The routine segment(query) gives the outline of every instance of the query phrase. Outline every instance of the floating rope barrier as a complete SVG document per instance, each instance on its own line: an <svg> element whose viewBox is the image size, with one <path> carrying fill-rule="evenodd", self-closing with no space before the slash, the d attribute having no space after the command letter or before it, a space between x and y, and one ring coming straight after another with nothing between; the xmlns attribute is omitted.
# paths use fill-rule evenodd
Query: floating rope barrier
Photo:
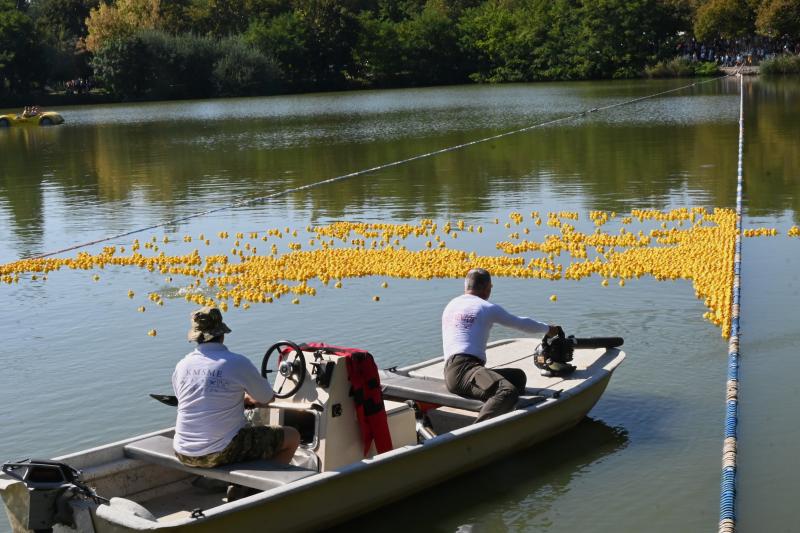
<svg viewBox="0 0 800 533"><path fill-rule="evenodd" d="M719 533L733 533L735 528L736 479L737 459L738 393L739 370L740 292L742 225L743 156L744 124L744 101L743 78L740 74L740 101L736 212L736 221L737 231L734 246L734 277L732 289L731 317L731 330L728 349L728 377L726 389L726 409L722 463L720 509Z"/></svg>
<svg viewBox="0 0 800 533"><path fill-rule="evenodd" d="M290 194L303 191L344 180L380 171L426 158L458 150L486 142L529 131L538 128L582 117L595 112L604 111L631 104L733 76L734 74L725 75L689 84L680 87L604 106L593 108L563 117L546 121L521 128L410 157L342 175L252 198L246 198L227 205L175 218L155 224L116 234L29 257L31 259L37 259L44 258L102 243L123 238L157 228L173 225L192 219L231 209L242 207L277 198Z"/></svg>

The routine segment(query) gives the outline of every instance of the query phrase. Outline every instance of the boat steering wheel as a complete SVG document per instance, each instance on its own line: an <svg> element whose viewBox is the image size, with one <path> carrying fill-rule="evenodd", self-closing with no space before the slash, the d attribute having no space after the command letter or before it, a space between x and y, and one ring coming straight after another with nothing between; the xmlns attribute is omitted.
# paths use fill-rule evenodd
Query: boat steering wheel
<svg viewBox="0 0 800 533"><path fill-rule="evenodd" d="M305 379L306 375L306 369L305 360L302 349L293 342L286 340L281 340L271 346L264 355L261 366L261 374L265 379L271 373L276 371L268 368L270 358L273 352L278 352L277 362L277 372L283 379L274 394L276 398L286 398L292 395L298 391ZM286 393L282 391L287 382L291 382L294 384ZM277 386L279 377L276 375L275 384Z"/></svg>

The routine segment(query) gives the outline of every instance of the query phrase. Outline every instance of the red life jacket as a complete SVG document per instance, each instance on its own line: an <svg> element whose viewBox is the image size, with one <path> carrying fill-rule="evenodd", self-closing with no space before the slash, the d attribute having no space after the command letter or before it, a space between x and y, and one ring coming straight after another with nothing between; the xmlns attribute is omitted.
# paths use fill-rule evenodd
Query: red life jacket
<svg viewBox="0 0 800 533"><path fill-rule="evenodd" d="M350 393L354 400L364 448L364 455L367 455L374 439L377 454L384 453L393 449L377 367L370 353L362 349L333 346L322 343L307 343L299 345L302 350L321 350L325 353L346 358L346 365L351 386Z"/></svg>

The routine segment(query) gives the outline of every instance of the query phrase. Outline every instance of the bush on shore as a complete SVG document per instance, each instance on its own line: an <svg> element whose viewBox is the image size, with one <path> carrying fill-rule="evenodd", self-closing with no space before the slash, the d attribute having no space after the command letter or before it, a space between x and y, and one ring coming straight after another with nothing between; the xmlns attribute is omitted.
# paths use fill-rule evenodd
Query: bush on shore
<svg viewBox="0 0 800 533"><path fill-rule="evenodd" d="M122 36L108 40L97 52L92 61L96 78L115 96L122 99L139 99L202 98L220 96L242 96L260 94L273 94L278 92L281 73L274 60L246 43L241 37L217 38L190 34L174 35L155 30L144 30L129 36Z"/></svg>
<svg viewBox="0 0 800 533"><path fill-rule="evenodd" d="M213 63L212 76L214 91L214 96L250 96L270 94L274 94L280 91L282 73L274 60L251 45L247 44L242 37L230 37L222 40L219 44L218 55Z"/></svg>
<svg viewBox="0 0 800 533"><path fill-rule="evenodd" d="M684 58L675 58L667 61L661 61L651 66L645 67L645 72L648 77L653 78L691 77L698 76L712 76L720 73L719 68L715 62L694 62Z"/></svg>
<svg viewBox="0 0 800 533"><path fill-rule="evenodd" d="M760 73L769 76L793 74L800 74L800 56L785 54L761 62L760 69Z"/></svg>
<svg viewBox="0 0 800 533"><path fill-rule="evenodd" d="M717 63L710 61L702 62L696 63L695 68L695 76L715 76L721 74L721 71Z"/></svg>

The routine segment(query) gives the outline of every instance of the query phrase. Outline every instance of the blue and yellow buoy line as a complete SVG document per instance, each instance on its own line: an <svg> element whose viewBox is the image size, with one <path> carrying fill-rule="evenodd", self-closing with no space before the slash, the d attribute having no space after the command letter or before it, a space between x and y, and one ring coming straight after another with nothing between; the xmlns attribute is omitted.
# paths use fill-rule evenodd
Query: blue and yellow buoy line
<svg viewBox="0 0 800 533"><path fill-rule="evenodd" d="M732 288L731 330L728 347L728 377L726 387L726 408L722 462L720 508L719 533L731 533L735 532L736 518L735 512L736 496L737 447L739 362L740 310L740 298L742 222L743 156L744 122L744 101L743 78L740 74L740 102L736 210L736 222L737 230L734 245L734 276Z"/></svg>

